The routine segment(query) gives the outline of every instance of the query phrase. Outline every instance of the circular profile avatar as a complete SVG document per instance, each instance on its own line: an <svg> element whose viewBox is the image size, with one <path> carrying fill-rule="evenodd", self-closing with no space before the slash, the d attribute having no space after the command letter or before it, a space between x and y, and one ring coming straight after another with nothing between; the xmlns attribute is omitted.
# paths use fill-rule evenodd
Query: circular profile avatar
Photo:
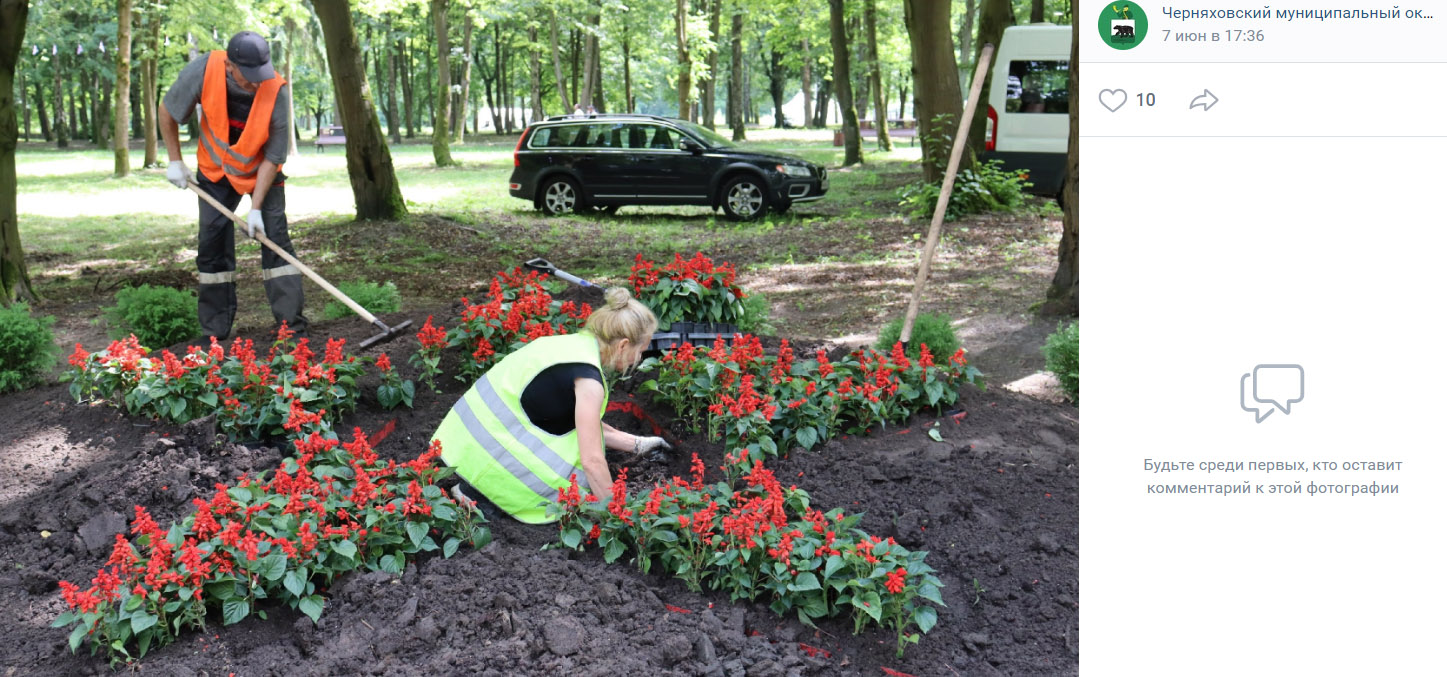
<svg viewBox="0 0 1447 677"><path fill-rule="evenodd" d="M1145 12L1137 6L1124 2L1117 2L1106 6L1101 12L1098 23L1101 37L1106 44L1113 48L1123 50L1132 49L1143 42L1149 27Z"/></svg>

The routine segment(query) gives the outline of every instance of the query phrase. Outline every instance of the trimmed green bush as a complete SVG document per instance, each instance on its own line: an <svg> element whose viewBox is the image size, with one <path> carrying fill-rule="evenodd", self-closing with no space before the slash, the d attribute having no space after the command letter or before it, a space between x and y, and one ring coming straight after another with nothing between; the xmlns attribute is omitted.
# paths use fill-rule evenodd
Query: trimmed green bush
<svg viewBox="0 0 1447 677"><path fill-rule="evenodd" d="M164 287L141 286L123 289L116 294L116 305L107 311L106 315L111 324L110 337L118 339L134 334L144 347L160 348L198 337L201 331L197 315L197 301L193 292Z"/></svg>
<svg viewBox="0 0 1447 677"><path fill-rule="evenodd" d="M1046 361L1046 369L1057 376L1063 388L1072 401L1078 403L1079 373L1079 332L1078 321L1074 321L1068 327L1058 323L1057 331L1049 336L1042 348Z"/></svg>
<svg viewBox="0 0 1447 677"><path fill-rule="evenodd" d="M400 309L401 297L394 283L389 281L381 284L373 282L360 281L356 282L344 282L338 285L339 290L374 315L396 312ZM352 310L339 301L334 300L327 303L323 311L324 319L333 320L355 315Z"/></svg>
<svg viewBox="0 0 1447 677"><path fill-rule="evenodd" d="M18 303L9 308L0 307L0 393L22 390L38 383L55 364L58 351L49 326L55 321L53 317L32 317L26 305Z"/></svg>
<svg viewBox="0 0 1447 677"><path fill-rule="evenodd" d="M919 355L919 346L921 342L928 345L932 354L938 357L947 358L958 350L959 344L949 317L944 314L920 313L916 318L910 341L906 346L906 353L912 358L917 359ZM876 349L887 354L900 339L904 322L903 318L897 318L886 325L881 331L876 345Z"/></svg>

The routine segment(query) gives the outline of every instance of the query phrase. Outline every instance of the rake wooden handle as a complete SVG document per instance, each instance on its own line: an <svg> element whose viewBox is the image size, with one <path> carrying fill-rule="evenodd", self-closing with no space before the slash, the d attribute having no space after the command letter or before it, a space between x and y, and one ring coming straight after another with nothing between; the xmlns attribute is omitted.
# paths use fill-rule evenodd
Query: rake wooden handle
<svg viewBox="0 0 1447 677"><path fill-rule="evenodd" d="M265 236L264 232L258 232L254 238L300 271L362 318L372 324L378 324L379 320L372 314L291 254ZM247 222L204 191L193 181L188 180L188 187L195 193L225 216L229 217L244 232L248 229Z"/></svg>

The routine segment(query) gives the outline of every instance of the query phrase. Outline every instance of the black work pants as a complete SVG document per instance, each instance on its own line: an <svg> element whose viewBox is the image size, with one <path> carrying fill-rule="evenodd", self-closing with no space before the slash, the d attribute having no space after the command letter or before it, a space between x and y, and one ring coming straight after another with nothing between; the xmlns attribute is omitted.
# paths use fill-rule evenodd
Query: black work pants
<svg viewBox="0 0 1447 677"><path fill-rule="evenodd" d="M198 196L200 215L197 263L200 280L198 299L198 317L204 335L224 339L230 335L237 308L235 280L235 223ZM286 322L289 328L305 336L307 321L303 314L302 273L264 245L261 250L262 276L267 297L276 323ZM295 255L287 227L284 180L280 175L267 194L262 210L262 216L266 237L289 253ZM199 188L233 212L243 196L227 181L213 182L198 171L196 179Z"/></svg>

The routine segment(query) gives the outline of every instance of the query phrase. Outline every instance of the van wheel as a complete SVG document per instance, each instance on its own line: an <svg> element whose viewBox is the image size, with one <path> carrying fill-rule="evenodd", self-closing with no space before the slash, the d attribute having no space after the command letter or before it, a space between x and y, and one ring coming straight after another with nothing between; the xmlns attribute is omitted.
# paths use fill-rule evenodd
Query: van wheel
<svg viewBox="0 0 1447 677"><path fill-rule="evenodd" d="M722 208L729 219L736 221L749 221L757 219L767 211L768 203L765 191L761 182L753 176L745 175L731 179L724 186L722 196Z"/></svg>
<svg viewBox="0 0 1447 677"><path fill-rule="evenodd" d="M577 212L580 206L580 194L576 184L568 178L559 177L547 180L542 189L541 205L544 212L549 215L571 214Z"/></svg>

